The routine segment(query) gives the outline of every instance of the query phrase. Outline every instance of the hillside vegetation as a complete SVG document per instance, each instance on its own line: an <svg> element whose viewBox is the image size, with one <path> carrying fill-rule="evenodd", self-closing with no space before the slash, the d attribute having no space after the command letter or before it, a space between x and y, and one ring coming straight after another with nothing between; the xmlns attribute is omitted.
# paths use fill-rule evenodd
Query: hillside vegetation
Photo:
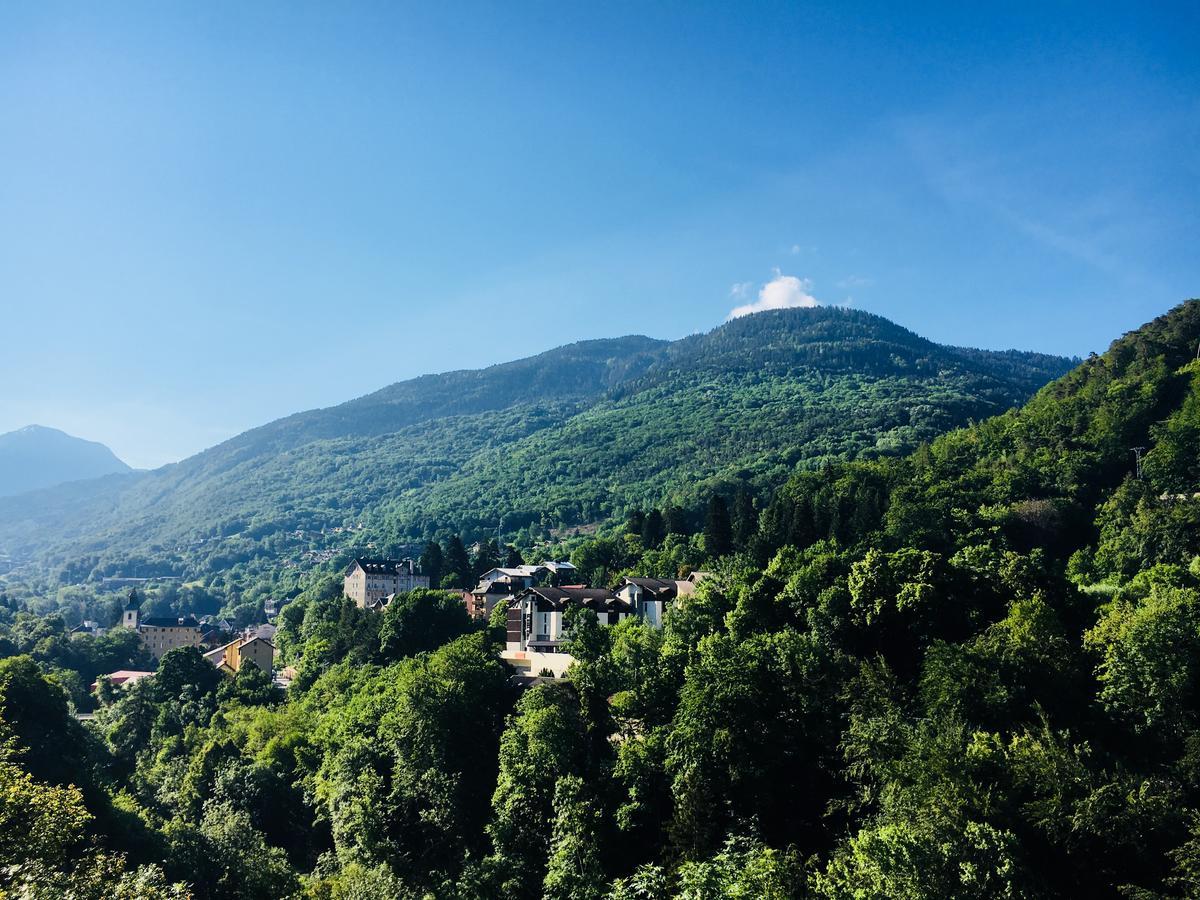
<svg viewBox="0 0 1200 900"><path fill-rule="evenodd" d="M298 676L285 700L251 669L224 681L191 649L167 653L156 677L108 699L90 730L69 717L60 690L28 656L0 661L0 724L11 739L0 760L7 797L32 823L30 840L0 848L6 878L102 897L101 868L118 884L144 883L140 896L591 900L935 898L1190 898L1200 894L1200 368L1200 301L1192 301L1119 340L1015 410L945 435L903 457L837 463L796 475L760 510L711 498L703 531L658 533L659 509L637 514L576 545L573 561L594 579L698 565L714 573L655 630L636 618L603 627L586 611L572 620L570 677L515 692L497 655L502 632L471 623L454 593L414 591L379 614L354 607L334 577L313 586L283 611L278 646Z"/></svg>
<svg viewBox="0 0 1200 900"><path fill-rule="evenodd" d="M1006 410L1067 369L1068 360L1028 353L976 351L935 345L877 316L839 308L774 311L732 321L711 332L670 343L637 337L585 342L489 369L417 378L330 409L299 414L250 431L174 466L137 476L117 477L0 502L0 553L29 572L49 572L66 583L109 575L210 577L240 565L260 570L323 548L349 546L330 530L364 522L354 541L397 552L440 533L494 534L498 523L515 542L528 545L562 527L603 522L633 506L672 502L697 512L710 492L746 482L759 493L783 482L796 470L833 460L902 454L954 426Z"/></svg>

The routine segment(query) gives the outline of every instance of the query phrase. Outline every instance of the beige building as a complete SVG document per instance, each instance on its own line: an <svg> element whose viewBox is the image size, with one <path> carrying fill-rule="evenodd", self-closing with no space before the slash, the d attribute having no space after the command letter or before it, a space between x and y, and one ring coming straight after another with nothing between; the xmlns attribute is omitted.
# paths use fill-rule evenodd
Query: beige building
<svg viewBox="0 0 1200 900"><path fill-rule="evenodd" d="M272 643L261 637L246 638L240 637L205 654L205 658L218 667L231 673L236 673L244 663L248 662L255 665L269 676L273 671L273 664L275 649Z"/></svg>
<svg viewBox="0 0 1200 900"><path fill-rule="evenodd" d="M378 609L385 607L390 597L396 594L430 586L428 576L416 574L412 559L397 560L356 558L345 572L344 593L360 607Z"/></svg>
<svg viewBox="0 0 1200 900"><path fill-rule="evenodd" d="M173 618L141 618L139 612L139 603L132 597L125 607L122 618L122 625L137 631L142 643L157 661L167 652L180 647L199 646L203 629L198 621L192 616Z"/></svg>

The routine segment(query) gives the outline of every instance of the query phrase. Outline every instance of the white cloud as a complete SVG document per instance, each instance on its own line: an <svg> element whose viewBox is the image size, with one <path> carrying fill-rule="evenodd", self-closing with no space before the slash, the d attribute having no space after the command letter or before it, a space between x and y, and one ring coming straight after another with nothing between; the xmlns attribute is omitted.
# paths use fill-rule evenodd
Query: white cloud
<svg viewBox="0 0 1200 900"><path fill-rule="evenodd" d="M812 286L809 280L790 275L784 275L776 269L775 278L762 286L755 301L735 307L730 313L727 320L767 310L810 307L818 306L818 302L809 292Z"/></svg>
<svg viewBox="0 0 1200 900"><path fill-rule="evenodd" d="M730 291L730 297L737 299L743 299L749 297L754 286L753 282L748 281L732 284Z"/></svg>

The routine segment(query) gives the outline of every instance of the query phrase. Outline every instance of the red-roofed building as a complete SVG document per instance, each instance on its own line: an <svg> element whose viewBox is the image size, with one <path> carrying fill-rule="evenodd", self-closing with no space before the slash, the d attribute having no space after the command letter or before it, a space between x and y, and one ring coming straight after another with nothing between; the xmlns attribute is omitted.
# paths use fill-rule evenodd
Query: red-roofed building
<svg viewBox="0 0 1200 900"><path fill-rule="evenodd" d="M144 678L152 677L155 673L147 671L127 670L119 670L105 676L109 681L113 687L122 687L133 684ZM99 682L97 681L90 686L91 691L95 692Z"/></svg>

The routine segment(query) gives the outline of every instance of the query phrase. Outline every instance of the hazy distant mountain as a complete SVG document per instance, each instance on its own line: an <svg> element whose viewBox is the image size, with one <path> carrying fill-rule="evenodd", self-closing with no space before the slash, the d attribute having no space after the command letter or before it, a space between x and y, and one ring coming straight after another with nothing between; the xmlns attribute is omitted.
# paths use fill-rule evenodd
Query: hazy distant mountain
<svg viewBox="0 0 1200 900"><path fill-rule="evenodd" d="M322 537L353 523L357 539L393 549L453 530L471 536L494 534L502 516L505 533L523 532L531 540L556 528L600 522L633 506L669 502L697 511L712 490L729 491L738 483L765 493L798 470L832 460L902 454L948 430L1016 406L1073 365L1071 360L1032 353L971 350L935 344L883 318L859 311L821 307L768 312L734 320L707 333L669 342L634 336L577 343L503 365L416 378L334 407L304 412L261 426L174 465L137 476L68 485L0 502L0 554L58 572L65 582L112 575L185 574L200 578L236 567L271 567L326 545Z"/></svg>
<svg viewBox="0 0 1200 900"><path fill-rule="evenodd" d="M123 462L105 445L75 437L57 429L36 425L31 425L0 436L0 496L8 496L64 483L131 471L130 467Z"/></svg>

